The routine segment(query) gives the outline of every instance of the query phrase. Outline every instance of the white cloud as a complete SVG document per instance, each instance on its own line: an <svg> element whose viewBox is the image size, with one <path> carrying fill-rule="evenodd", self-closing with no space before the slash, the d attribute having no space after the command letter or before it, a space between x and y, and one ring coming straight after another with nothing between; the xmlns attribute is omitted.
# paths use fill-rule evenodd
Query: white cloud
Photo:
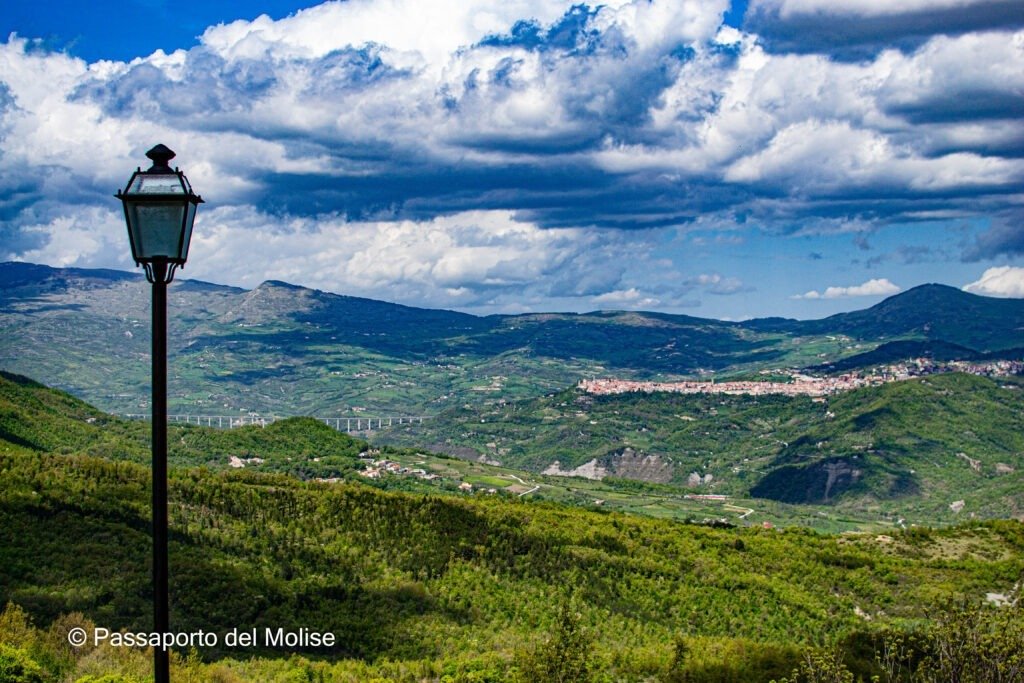
<svg viewBox="0 0 1024 683"><path fill-rule="evenodd" d="M1006 108L1024 87L1024 33L993 32L934 38L911 55L889 50L868 61L841 64L819 55L765 54L755 36L720 27L726 2L617 1L601 5L588 20L585 40L611 41L590 54L583 45L545 52L512 45L475 45L488 34L507 33L518 19L536 19L543 29L559 19L572 2L447 2L445 8L410 0L351 0L320 5L275 22L265 17L208 28L200 48L138 59L130 65L96 64L27 49L20 38L0 47L0 70L19 107L4 118L10 131L0 144L7 158L62 164L107 185L157 139L169 143L198 180L216 180L222 201L238 201L259 189L252 172L350 176L387 174L390 160L470 164L495 169L511 163L591 165L616 174L670 173L730 185L761 184L812 195L868 186L929 192L964 186L1007 186L1024 178L1024 161L955 148L979 146L985 128L950 120L925 129L902 119L903 113L931 112L956 119L942 107L960 107L981 87ZM1019 128L1007 124L992 130L995 150ZM729 60L709 45L726 39L740 51ZM589 147L559 151L559 140L589 140ZM692 57L676 62L667 56L682 45L693 49ZM346 57L337 50L366 47L367 53Z"/></svg>
<svg viewBox="0 0 1024 683"><path fill-rule="evenodd" d="M672 47L681 43L690 43L709 40L717 34L721 23L721 19L729 4L727 0L633 0L616 8L604 7L598 13L594 26L603 32L616 28L630 36L641 50Z"/></svg>
<svg viewBox="0 0 1024 683"><path fill-rule="evenodd" d="M935 36L911 55L904 55L894 50L880 56L877 63L885 69L878 74L883 78L878 83L877 96L882 106L890 110L909 110L915 116L947 116L946 110L952 107L969 114L972 107L986 104L975 100L997 96L1019 100L1024 84L1024 70L1017 68L1024 59L1024 32L990 31L953 37ZM1017 118L1011 109L1006 109L1006 118Z"/></svg>
<svg viewBox="0 0 1024 683"><path fill-rule="evenodd" d="M746 285L740 280L734 277L727 277L717 273L701 274L686 281L690 284L699 286L709 293L721 295L730 295L742 292L750 291L753 289Z"/></svg>
<svg viewBox="0 0 1024 683"><path fill-rule="evenodd" d="M481 0L436 0L429 2L414 0L348 0L344 2L328 2L299 12L292 16L276 21L264 15L252 21L241 20L209 28L201 37L202 43L228 58L261 58L270 53L282 57L321 57L335 50L372 43L392 48L385 58L402 65L408 58L401 53L414 52L429 65L441 66L460 48L472 45L488 35L508 32L516 21L531 18L547 25L563 14L572 3L563 1L535 0L508 0L498 3Z"/></svg>
<svg viewBox="0 0 1024 683"><path fill-rule="evenodd" d="M661 303L659 299L644 295L638 288L633 287L628 289L611 291L592 298L593 302L599 305L609 305L616 308L625 308L637 310L644 309L651 309L656 307Z"/></svg>
<svg viewBox="0 0 1024 683"><path fill-rule="evenodd" d="M964 286L962 290L975 294L987 296L1009 298L1024 298L1024 267L1002 266L987 269L978 280Z"/></svg>
<svg viewBox="0 0 1024 683"><path fill-rule="evenodd" d="M469 211L421 221L403 220L352 221L334 214L311 217L270 215L249 207L219 207L199 212L187 264L180 276L252 289L265 280L280 280L316 289L435 308L452 308L481 313L533 310L588 310L602 306L632 309L695 307L699 302L651 293L641 284L680 278L669 263L650 264L652 245L664 242L663 232L590 231L577 228L543 229L506 211ZM119 210L92 209L31 226L29 232L41 246L29 250L0 252L0 260L28 261L66 267L133 268L123 220ZM712 289L731 283L731 279L708 275L701 283Z"/></svg>
<svg viewBox="0 0 1024 683"><path fill-rule="evenodd" d="M374 44L389 48L381 55L390 65L438 70L453 56L489 36L509 33L517 21L534 21L545 27L556 21L576 3L569 0L437 0L427 3L416 0L351 0L320 4L277 21L263 15L252 21L240 20L208 28L201 37L201 43L227 59L262 59L269 56L286 59L318 58L337 50ZM643 49L708 39L716 33L728 4L727 0L614 0L600 3L593 26L600 31L618 30Z"/></svg>
<svg viewBox="0 0 1024 683"><path fill-rule="evenodd" d="M756 184L778 188L790 195L833 196L867 187L933 192L964 186L1012 186L1024 179L1024 162L1011 156L1000 158L998 150L1021 137L1017 121L974 123L973 117L1010 117L1024 87L1024 73L1016 66L1024 60L1024 33L989 32L950 38L938 36L910 55L893 50L857 63L838 62L821 55L767 54L750 35L744 37L740 55L728 68L707 52L687 63L650 112L657 142L626 142L609 137L593 157L598 166L617 173L659 171L689 177L718 177L730 184Z"/></svg>
<svg viewBox="0 0 1024 683"><path fill-rule="evenodd" d="M24 226L23 233L42 242L39 247L20 252L0 252L0 260L13 260L47 264L59 267L109 267L130 269L134 267L131 255L123 214L92 207L70 215L62 215L48 222Z"/></svg>
<svg viewBox="0 0 1024 683"><path fill-rule="evenodd" d="M250 288L270 278L330 291L425 306L489 312L515 310L526 302L537 302L542 310L546 301L557 300L564 310L589 308L592 301L623 288L626 279L645 279L646 257L658 235L624 234L617 231L593 232L575 228L545 230L506 211L471 211L424 220L350 221L340 216L325 215L314 218L272 216L252 210L225 207L204 213L195 231L186 276ZM641 298L632 302L640 306L654 306L657 301Z"/></svg>
<svg viewBox="0 0 1024 683"><path fill-rule="evenodd" d="M1011 185L1024 176L1024 162L990 157L972 153L958 153L929 158L919 157L910 150L894 146L888 137L875 131L855 129L845 122L824 122L809 120L786 128L778 133L762 151L739 160L726 170L725 179L736 182L757 182L784 183L795 192L812 196L847 191L866 186L902 187L924 191L987 185Z"/></svg>
<svg viewBox="0 0 1024 683"><path fill-rule="evenodd" d="M846 287L830 286L822 292L812 290L800 295L795 295L790 298L797 299L815 300L822 299L833 299L868 296L887 296L899 293L902 289L887 279L883 278L870 280L860 285Z"/></svg>
<svg viewBox="0 0 1024 683"><path fill-rule="evenodd" d="M894 155L887 140L873 131L855 130L846 122L825 122L812 119L786 127L773 137L765 149L738 161L725 171L726 179L738 182L758 182L770 179L800 183L797 189L803 192L829 188L839 183L860 182L864 175L892 160ZM809 168L816 168L818 173L812 174L806 173Z"/></svg>

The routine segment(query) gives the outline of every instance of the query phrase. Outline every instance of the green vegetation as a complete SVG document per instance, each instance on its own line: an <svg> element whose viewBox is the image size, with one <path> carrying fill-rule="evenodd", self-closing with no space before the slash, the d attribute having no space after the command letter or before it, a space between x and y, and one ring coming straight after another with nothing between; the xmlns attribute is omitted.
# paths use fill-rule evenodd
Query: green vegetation
<svg viewBox="0 0 1024 683"><path fill-rule="evenodd" d="M169 399L172 413L239 416L252 412L281 416L428 415L465 404L522 400L559 390L588 375L668 379L712 373L741 376L758 370L817 365L860 354L890 340L928 340L959 345L967 355L1019 347L1024 305L1018 300L987 299L937 285L918 287L865 310L814 321L770 319L734 323L676 315L636 312L608 312L479 317L448 311L426 310L310 290L270 281L250 291L185 280L169 289ZM148 413L149 291L141 277L114 271L55 269L23 263L0 263L0 368L33 377L69 391L112 413Z"/></svg>
<svg viewBox="0 0 1024 683"><path fill-rule="evenodd" d="M176 632L304 628L337 634L330 648L229 647L222 643L174 658L181 680L264 681L308 680L503 681L761 681L793 675L824 644L840 649L843 667L863 676L881 673L879 637L914 639L922 663L945 617L927 611L940 599L959 595L975 616L977 639L997 654L1010 647L991 633L1018 633L1001 625L1019 612L978 605L989 592L1013 598L1024 573L1024 524L994 521L949 529L825 536L803 529L730 528L654 519L727 505L685 501L668 485L520 477L500 468L395 449L388 456L486 486L519 478L517 491L540 485L529 497L443 494L445 489L403 478L390 485L421 487L413 493L383 491L364 484L304 482L273 470L304 476L336 471L349 478L364 444L311 420L295 419L268 426L222 431L183 426L170 431L174 453L170 484L172 625ZM148 468L145 423L117 420L29 379L0 376L0 603L12 602L0 619L0 662L7 680L146 681L149 661L142 650L104 646L73 649L64 644L71 627L146 630L150 621ZM229 456L264 458L264 463L233 471L222 461ZM622 513L641 501L663 507L646 518ZM598 494L608 499L592 511L536 499L592 504Z"/></svg>
<svg viewBox="0 0 1024 683"><path fill-rule="evenodd" d="M819 400L807 397L650 394L594 396L575 390L501 406L469 406L444 413L428 423L396 427L373 437L377 441L398 445L427 444L454 453L475 452L508 466L541 472L555 461L566 471L593 460L606 468L621 491L630 488L621 478L644 478L669 485L654 490L725 494L743 499L768 499L788 503L816 503L860 519L893 522L902 517L906 523L952 524L966 516L1001 517L1022 514L1019 492L1024 480L1024 415L1020 410L1024 382L1017 378L992 379L958 374L948 374L866 388ZM950 508L951 502L965 501L959 512ZM761 507L755 503L735 501L738 506ZM692 476L700 476L700 485L692 484ZM628 448L639 456L624 457Z"/></svg>
<svg viewBox="0 0 1024 683"><path fill-rule="evenodd" d="M991 522L941 531L920 529L889 535L822 536L805 530L721 529L536 503L389 493L358 485L322 485L244 471L213 473L192 469L171 472L171 563L172 623L174 630L225 633L232 628L308 628L337 634L335 648L298 650L301 660L271 648L203 648L192 666L207 673L220 666L242 680L284 680L285 671L308 669L333 680L359 680L363 674L394 680L510 680L515 675L531 681L550 671L576 672L570 680L667 680L673 667L696 680L714 680L712 672L731 671L739 681L781 677L799 666L804 648L868 637L883 627L916 633L931 623L926 609L942 597L960 595L977 605L986 593L1011 593L1024 572L1024 526L1016 522ZM43 628L16 639L0 631L7 646L53 675L137 674L128 652L101 652L104 666L85 670L92 654L62 649L59 657L32 643L86 619L107 629L147 630L148 472L141 466L86 456L15 453L0 456L0 601L13 601ZM848 666L871 669L874 655L843 644ZM560 644L572 644L563 661ZM986 606L984 614L1007 614Z"/></svg>
<svg viewBox="0 0 1024 683"><path fill-rule="evenodd" d="M169 463L181 467L202 466L212 471L227 469L232 456L245 462L246 469L289 474L305 479L356 479L381 489L440 494L462 495L456 485L464 481L476 486L500 489L505 495L518 495L536 488L530 497L587 506L597 499L607 499L610 508L652 513L684 519L716 517L722 513L714 507L687 501L679 495L636 495L638 483L627 482L624 490L594 482L532 477L524 472L431 455L416 450L385 447L373 456L377 458L388 458L410 468L423 468L443 478L431 484L408 476L390 476L372 482L355 474L366 466L355 457L370 447L309 418L293 418L262 427L254 426L225 430L173 425L169 427ZM78 453L149 464L149 423L122 420L105 414L63 392L49 388L23 377L0 372L0 453L48 452L64 454ZM773 519L797 519L796 515L777 514Z"/></svg>
<svg viewBox="0 0 1024 683"><path fill-rule="evenodd" d="M936 361L967 361L1010 360L1024 358L1024 348L1007 349L988 353L981 353L965 347L939 340L926 341L897 341L884 343L870 351L812 367L808 370L819 372L842 373L871 367L898 363L911 359L926 357Z"/></svg>
<svg viewBox="0 0 1024 683"><path fill-rule="evenodd" d="M545 501L679 520L728 520L735 524L802 525L830 532L892 528L894 520L871 510L856 512L840 507L798 505L734 496L727 501L710 501L687 497L691 489L615 477L602 481L548 476L426 453L421 450L385 446L375 449L308 418L293 418L262 427L255 426L225 430L173 425L169 429L169 463L179 467L204 467L212 471L227 469L232 456L243 462L247 471L276 472L308 479L320 478L354 480L387 490L464 496L458 485L464 481L482 489L495 489L499 495ZM30 452L79 453L149 464L149 423L122 420L104 414L66 394L18 376L0 373L0 452ZM410 475L387 475L373 482L356 474L368 465L355 456L370 451L373 459L390 459L409 469L422 469L442 478L429 483Z"/></svg>
<svg viewBox="0 0 1024 683"><path fill-rule="evenodd" d="M948 354L998 353L1019 345L1021 302L984 299L938 286L916 288L870 309L817 321L764 320L736 324L645 312L477 317L409 308L267 282L251 292L187 281L171 289L171 405L207 414L299 414L442 413L436 421L394 431L374 447L304 417L229 431L177 426L170 427L171 611L174 632L216 632L219 643L173 653L174 681L664 682L749 681L976 682L1019 680L1023 644L1024 524L998 517L1020 516L1024 453L1023 381L948 375L848 393L820 402L809 398L652 395L597 397L563 389L589 373L665 379L710 372L738 376L850 358L852 363L927 347ZM142 683L150 677L146 651L101 644L72 649L66 637L73 628L145 631L149 628L149 424L116 418L23 377L0 372L0 607L0 682ZM147 412L148 297L145 285L127 274L0 265L0 366L29 372L123 412ZM222 638L234 628L329 631L338 639L330 646L229 646ZM371 482L357 474L372 457L442 477L433 481L396 473ZM563 472L581 466L608 474L602 481L539 474L557 459ZM457 454L479 454L525 471L423 453L425 445ZM823 536L809 528L860 532Z"/></svg>
<svg viewBox="0 0 1024 683"><path fill-rule="evenodd" d="M820 320L799 322L801 329L807 334L847 334L862 340L890 341L902 339L939 340L978 351L987 352L1020 347L1020 331L1024 318L1024 302L1018 299L999 299L976 296L955 288L941 285L923 285L891 297L867 309L834 315Z"/></svg>
<svg viewBox="0 0 1024 683"><path fill-rule="evenodd" d="M103 413L63 392L49 388L21 376L0 372L0 452L26 452L77 453L147 464L150 458L148 422L123 420ZM288 473L304 478L338 476L352 473L357 467L357 455L368 448L366 444L310 418L291 418L262 427L258 426L221 430L171 425L168 431L169 463L181 466L203 466L215 469L227 467L231 456L241 459L260 458L264 471Z"/></svg>

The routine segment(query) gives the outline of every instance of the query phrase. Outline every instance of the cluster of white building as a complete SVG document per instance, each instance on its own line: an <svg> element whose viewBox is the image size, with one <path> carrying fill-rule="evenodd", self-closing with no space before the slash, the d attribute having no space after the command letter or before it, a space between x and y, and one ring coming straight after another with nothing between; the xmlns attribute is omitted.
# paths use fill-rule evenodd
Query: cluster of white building
<svg viewBox="0 0 1024 683"><path fill-rule="evenodd" d="M795 396L820 396L864 385L864 380L849 375L842 378L817 379L813 378L799 379L789 383L765 381L714 382L700 381L661 382L608 379L581 380L578 386L582 390L595 395L605 395L638 392L663 392L689 394L768 395L775 394Z"/></svg>
<svg viewBox="0 0 1024 683"><path fill-rule="evenodd" d="M371 479L380 479L382 475L386 474L405 475L416 477L427 481L431 481L440 478L438 474L428 473L426 470L418 468L410 468L391 460L381 459L383 460L372 460L365 470L360 472L361 476Z"/></svg>
<svg viewBox="0 0 1024 683"><path fill-rule="evenodd" d="M1002 360L982 362L974 361L935 361L929 358L917 358L901 363L884 366L876 371L875 376L884 381L895 381L937 374L956 372L980 376L993 377L1016 375L1024 374L1024 361Z"/></svg>
<svg viewBox="0 0 1024 683"><path fill-rule="evenodd" d="M363 453L358 457L367 462L367 467L358 474L369 479L380 479L385 475L410 476L427 481L432 481L442 479L440 475L428 472L421 468L412 468L405 466L398 462L385 459L373 460L371 454ZM472 493L478 489L468 482L460 482L458 488L462 493ZM497 494L497 488L482 489L491 494Z"/></svg>
<svg viewBox="0 0 1024 683"><path fill-rule="evenodd" d="M790 372L791 382L755 381L692 381L670 382L636 381L606 378L602 379L581 380L578 385L581 390L597 395L606 395L639 392L661 392L689 394L769 395L773 394L793 396L822 396L863 387L940 373L955 372L986 376L1005 376L1024 373L1024 361L967 362L963 361L937 362L924 357L902 363L885 366L869 374L848 373L833 377L814 377Z"/></svg>

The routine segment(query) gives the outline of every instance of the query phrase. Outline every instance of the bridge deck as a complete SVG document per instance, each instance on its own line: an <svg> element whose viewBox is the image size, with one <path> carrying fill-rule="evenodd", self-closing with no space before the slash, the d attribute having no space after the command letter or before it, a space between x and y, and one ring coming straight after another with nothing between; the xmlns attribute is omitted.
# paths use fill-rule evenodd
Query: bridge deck
<svg viewBox="0 0 1024 683"><path fill-rule="evenodd" d="M376 430L396 425L420 423L431 418L431 416L395 416L367 417L316 417L312 418L343 432L359 432ZM253 425L262 427L284 418L276 416L261 416L257 415L241 416L224 416L180 414L167 416L168 423L179 423L226 429ZM147 420L152 416L147 414L126 414L125 418Z"/></svg>

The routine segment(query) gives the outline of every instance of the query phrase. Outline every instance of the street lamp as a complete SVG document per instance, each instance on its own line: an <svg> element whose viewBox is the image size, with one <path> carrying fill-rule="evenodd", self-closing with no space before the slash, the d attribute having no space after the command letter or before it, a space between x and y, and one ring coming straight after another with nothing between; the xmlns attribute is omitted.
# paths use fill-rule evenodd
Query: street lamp
<svg viewBox="0 0 1024 683"><path fill-rule="evenodd" d="M132 254L137 266L142 266L152 287L152 489L154 632L169 633L168 602L167 424L166 290L177 268L185 265L197 206L204 201L195 194L183 173L167 165L176 154L160 143L145 154L153 164L147 171L136 169L125 190L114 195L123 202ZM169 683L169 651L154 646L155 683Z"/></svg>

